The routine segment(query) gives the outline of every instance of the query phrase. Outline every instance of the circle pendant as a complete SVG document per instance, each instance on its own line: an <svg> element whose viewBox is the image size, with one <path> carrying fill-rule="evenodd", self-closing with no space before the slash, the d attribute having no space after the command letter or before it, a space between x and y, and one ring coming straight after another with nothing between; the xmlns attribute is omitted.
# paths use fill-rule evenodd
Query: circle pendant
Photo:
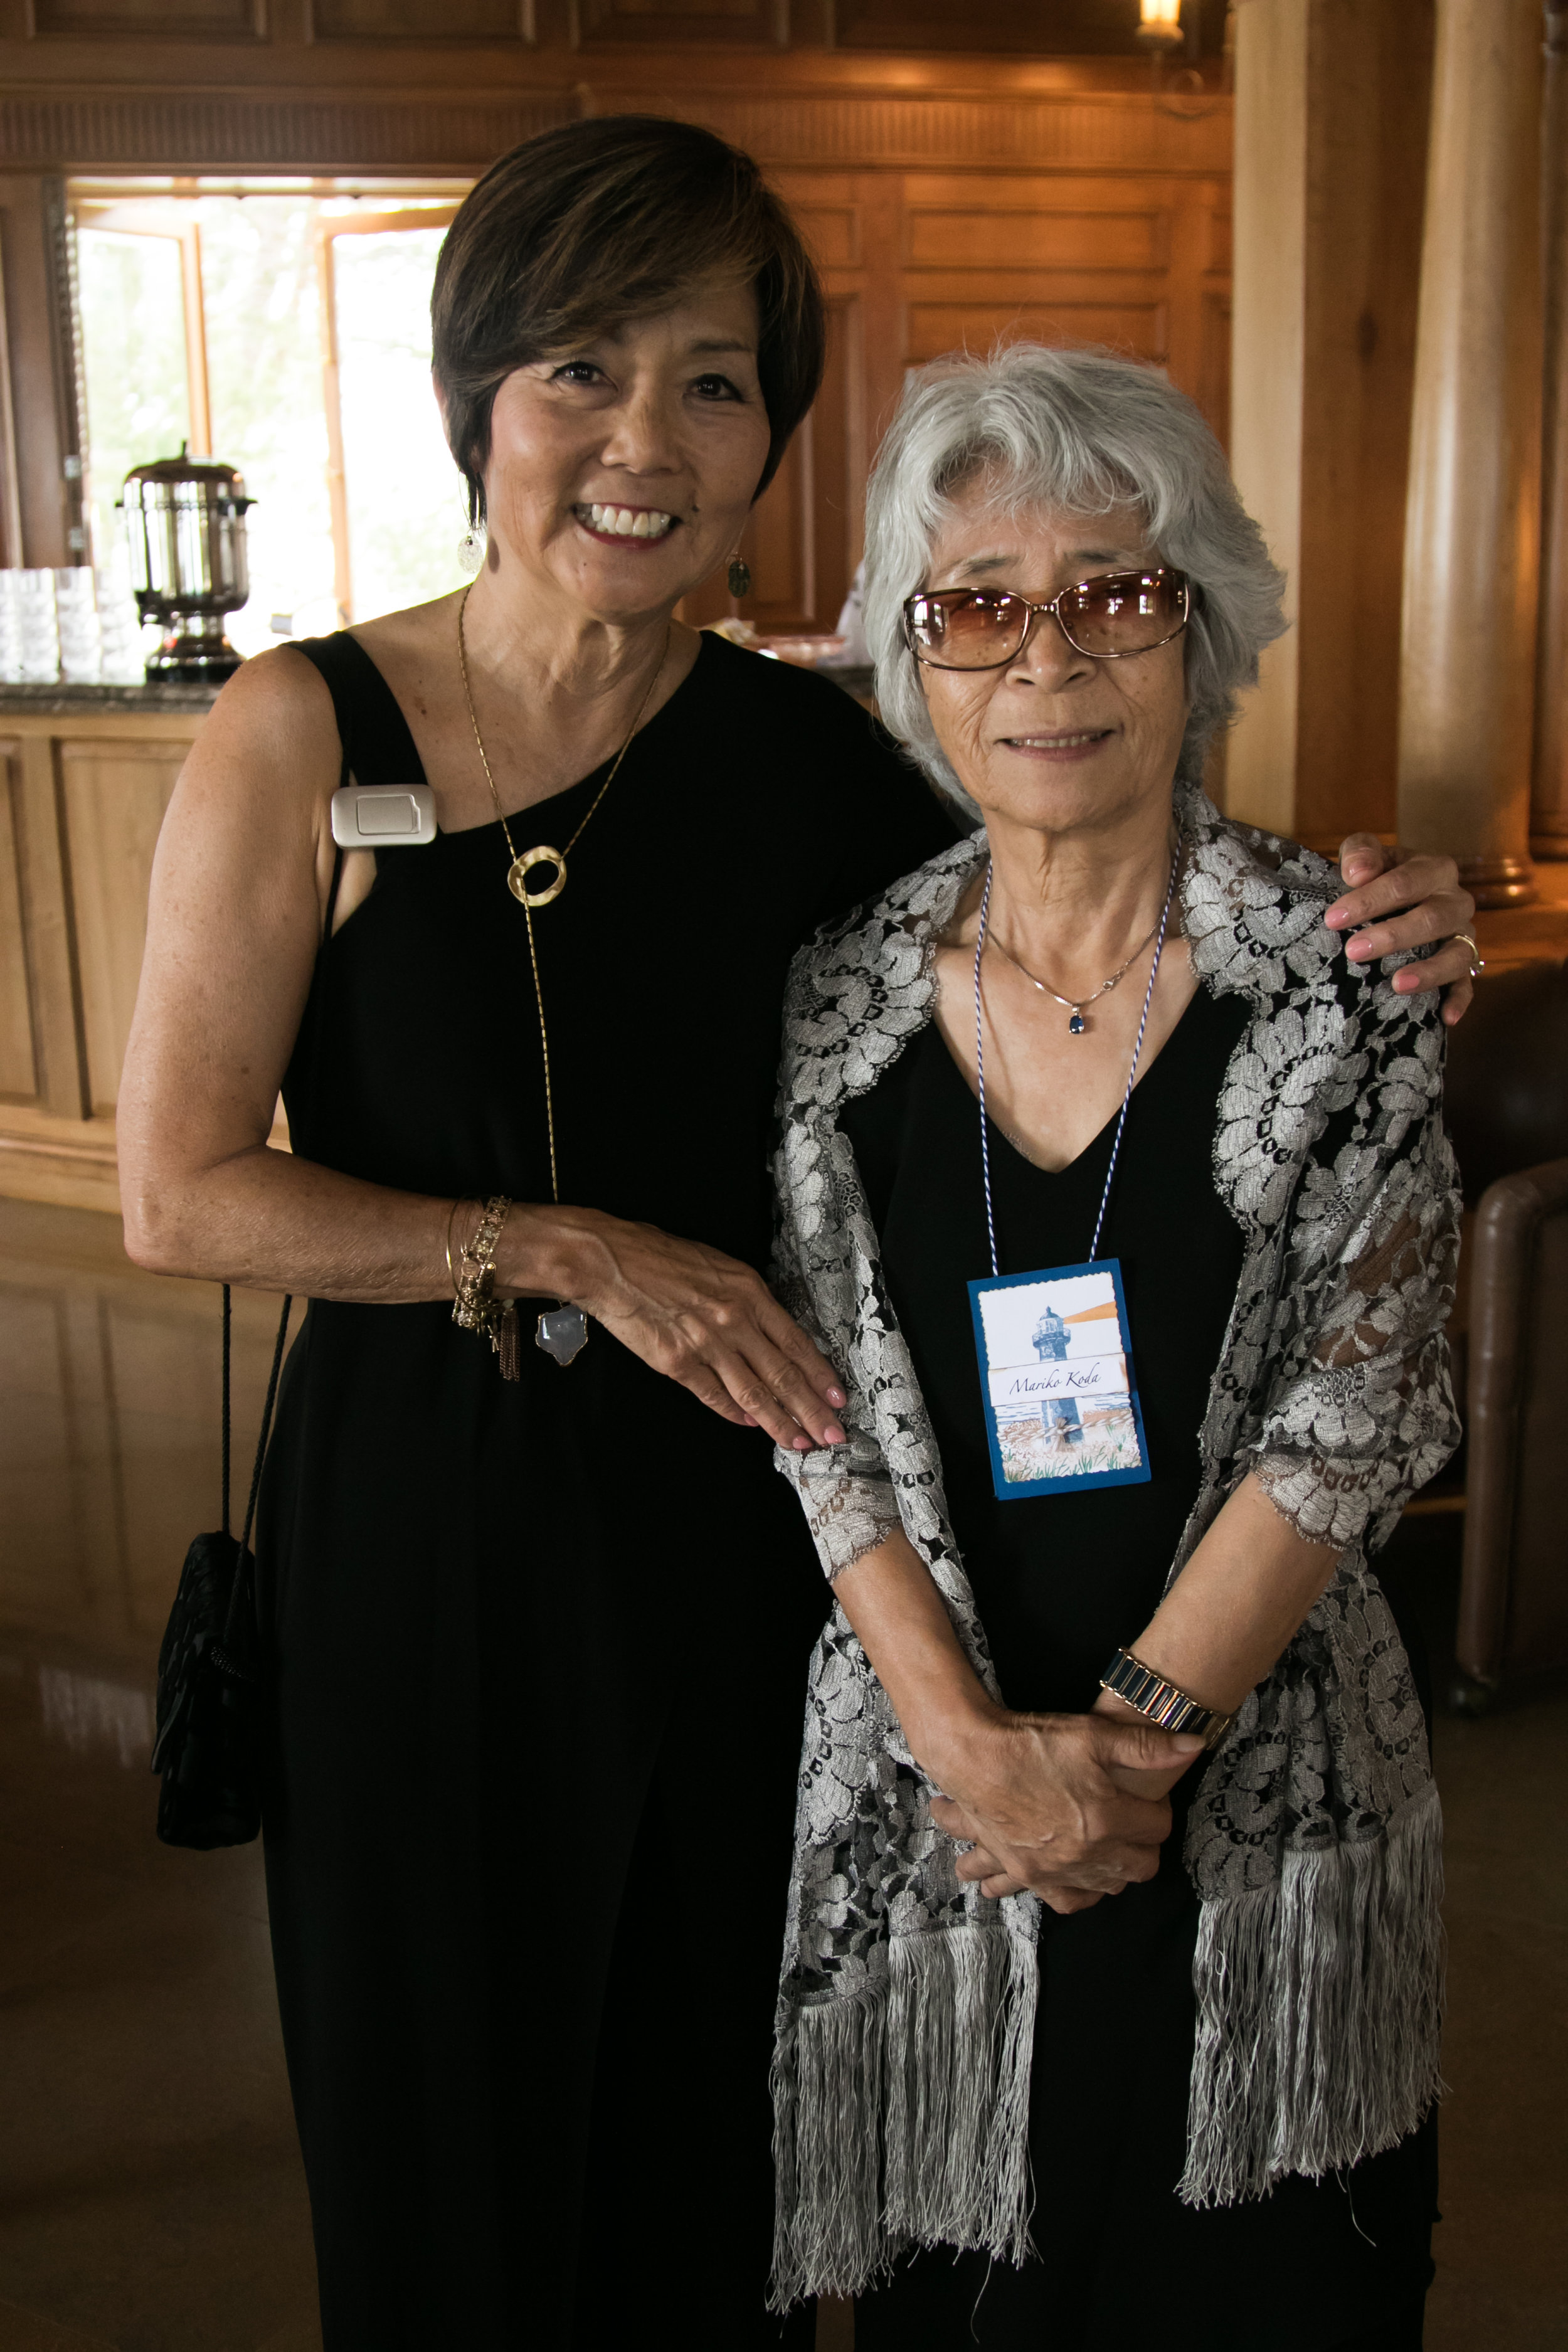
<svg viewBox="0 0 1568 2352"><path fill-rule="evenodd" d="M520 855L508 870L508 886L513 895L531 910L549 905L561 895L566 884L566 866L563 853L542 844ZM554 879L544 888L535 891L529 890L527 878L531 871L540 865L551 865L556 868Z"/></svg>

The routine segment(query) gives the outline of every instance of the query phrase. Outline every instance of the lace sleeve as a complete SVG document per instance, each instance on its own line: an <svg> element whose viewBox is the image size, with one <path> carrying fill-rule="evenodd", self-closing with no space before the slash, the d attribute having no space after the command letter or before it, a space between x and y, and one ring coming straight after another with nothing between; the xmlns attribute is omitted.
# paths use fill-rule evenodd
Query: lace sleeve
<svg viewBox="0 0 1568 2352"><path fill-rule="evenodd" d="M874 1272L854 1243L825 1137L818 1129L793 1120L786 1128L774 1165L778 1213L773 1285L786 1308L839 1371L850 1402L839 1417L847 1444L805 1453L775 1448L775 1465L796 1490L826 1574L831 1580L900 1527L901 1517L893 1479L882 1452L863 1377L865 1309L875 1289Z"/></svg>
<svg viewBox="0 0 1568 2352"><path fill-rule="evenodd" d="M1279 1355L1256 1445L1255 1473L1278 1509L1309 1539L1345 1549L1370 1529L1374 1545L1385 1538L1405 1502L1442 1466L1459 1439L1443 1326L1453 1304L1459 1212L1457 1170L1440 1118L1442 1034L1434 1012L1387 1024L1357 1056L1354 1097L1331 1118L1304 1170L1292 1211L1288 1265L1289 1338Z"/></svg>

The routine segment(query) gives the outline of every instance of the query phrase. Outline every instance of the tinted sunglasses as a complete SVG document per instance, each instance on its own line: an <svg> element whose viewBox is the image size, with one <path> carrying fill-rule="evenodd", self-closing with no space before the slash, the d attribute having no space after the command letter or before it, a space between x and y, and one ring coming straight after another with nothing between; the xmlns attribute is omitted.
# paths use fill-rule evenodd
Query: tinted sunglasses
<svg viewBox="0 0 1568 2352"><path fill-rule="evenodd" d="M1190 619L1192 592L1186 573L1162 566L1152 570L1105 573L1068 587L1047 603L1035 604L1014 592L989 588L921 592L907 599L902 609L906 640L918 660L930 667L960 670L984 670L1004 666L1021 652L1038 616L1052 616L1071 647L1096 659L1116 659L1152 650L1178 635Z"/></svg>

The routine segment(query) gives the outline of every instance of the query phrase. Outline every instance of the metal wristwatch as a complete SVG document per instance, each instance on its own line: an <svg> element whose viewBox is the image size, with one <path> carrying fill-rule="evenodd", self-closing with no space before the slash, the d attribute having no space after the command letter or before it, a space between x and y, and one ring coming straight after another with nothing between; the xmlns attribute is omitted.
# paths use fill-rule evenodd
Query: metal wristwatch
<svg viewBox="0 0 1568 2352"><path fill-rule="evenodd" d="M1101 1686L1166 1731L1201 1735L1205 1750L1212 1750L1223 1741L1236 1719L1236 1715L1209 1708L1142 1663L1131 1654L1118 1648L1100 1683Z"/></svg>

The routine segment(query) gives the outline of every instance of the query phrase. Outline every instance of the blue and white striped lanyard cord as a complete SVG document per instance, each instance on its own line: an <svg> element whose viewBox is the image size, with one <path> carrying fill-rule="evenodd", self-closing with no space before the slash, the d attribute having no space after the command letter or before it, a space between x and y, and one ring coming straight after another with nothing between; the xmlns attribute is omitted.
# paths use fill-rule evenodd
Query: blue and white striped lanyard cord
<svg viewBox="0 0 1568 2352"><path fill-rule="evenodd" d="M1170 878L1155 942L1154 953L1088 1262L1092 1262L1097 1255L1146 1028L1179 867L1180 847L1173 856ZM1000 1278L993 1206L985 1103L981 983L981 962L987 932L989 906L994 868L988 862L981 906L973 969L977 1077L984 1187L993 1278Z"/></svg>

